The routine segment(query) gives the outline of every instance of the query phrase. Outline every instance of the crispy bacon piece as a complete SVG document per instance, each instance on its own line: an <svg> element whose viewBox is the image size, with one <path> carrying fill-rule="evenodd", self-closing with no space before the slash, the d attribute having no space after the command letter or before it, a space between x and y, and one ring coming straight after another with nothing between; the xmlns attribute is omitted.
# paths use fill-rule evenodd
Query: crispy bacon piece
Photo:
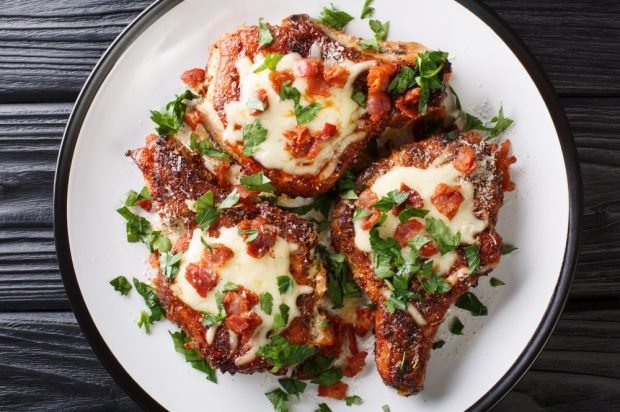
<svg viewBox="0 0 620 412"><path fill-rule="evenodd" d="M458 150L456 158L453 163L454 167L460 172L465 174L469 174L474 172L478 166L478 163L476 159L476 155L475 150L468 146L461 146Z"/></svg>
<svg viewBox="0 0 620 412"><path fill-rule="evenodd" d="M347 358L347 363L342 369L344 376L349 377L353 377L360 373L363 369L365 365L365 360L368 354L368 353L364 351L359 352L354 354Z"/></svg>
<svg viewBox="0 0 620 412"><path fill-rule="evenodd" d="M356 318L354 324L354 329L356 334L361 337L365 335L370 329L372 325L374 318L374 314L367 306L361 306L356 309Z"/></svg>
<svg viewBox="0 0 620 412"><path fill-rule="evenodd" d="M401 184L400 191L404 191L409 193L406 203L413 207L418 208L423 208L424 206L424 202L420 194L415 190L410 188L406 185L405 184Z"/></svg>
<svg viewBox="0 0 620 412"><path fill-rule="evenodd" d="M348 343L349 350L351 354L356 354L359 352L357 344L357 340L354 327L350 324L346 324L346 331Z"/></svg>
<svg viewBox="0 0 620 412"><path fill-rule="evenodd" d="M247 314L243 315L239 315L235 314L227 316L225 323L228 328L235 333L242 336L243 340L247 340L251 337L258 326L262 324L262 320L259 315L252 311Z"/></svg>
<svg viewBox="0 0 620 412"><path fill-rule="evenodd" d="M361 208L364 208L368 209L370 208L379 200L377 195L370 189L365 189L359 196L358 200L356 201L356 205Z"/></svg>
<svg viewBox="0 0 620 412"><path fill-rule="evenodd" d="M269 252L269 251L276 242L277 238L277 228L271 225L262 217L258 217L252 220L245 220L239 224L239 230L247 230L249 229L258 231L256 238L247 244L247 251L250 256L259 259ZM242 236L247 239L248 235L246 234Z"/></svg>
<svg viewBox="0 0 620 412"><path fill-rule="evenodd" d="M337 131L337 126L330 123L325 123L324 127L320 133L317 137L317 139L323 141L327 141L336 135Z"/></svg>
<svg viewBox="0 0 620 412"><path fill-rule="evenodd" d="M284 137L288 140L286 148L295 158L302 158L307 156L315 143L315 140L306 126L301 125L297 125L295 129L284 132Z"/></svg>
<svg viewBox="0 0 620 412"><path fill-rule="evenodd" d="M201 264L191 263L186 268L185 276L187 280L201 297L206 297L209 292L215 288L219 279L219 275L210 265L206 264L205 265Z"/></svg>
<svg viewBox="0 0 620 412"><path fill-rule="evenodd" d="M379 220L381 216L381 212L378 210L374 208L370 210L370 215L367 216L361 219L365 219L363 220L360 226L363 230L368 230L372 228Z"/></svg>
<svg viewBox="0 0 620 412"><path fill-rule="evenodd" d="M367 80L368 88L368 93L367 106L368 112L371 116L372 121L379 122L382 116L386 116L391 111L392 105L391 99L386 92L392 76L395 74L398 69L396 65L389 63L375 65L369 69Z"/></svg>
<svg viewBox="0 0 620 412"><path fill-rule="evenodd" d="M269 73L269 78L275 91L279 94L282 87L286 83L293 83L295 79L293 74L289 69L284 71L273 71Z"/></svg>
<svg viewBox="0 0 620 412"><path fill-rule="evenodd" d="M420 255L423 257L427 258L432 256L438 253L440 251L439 250L433 241L430 241L422 246L420 249Z"/></svg>
<svg viewBox="0 0 620 412"><path fill-rule="evenodd" d="M205 70L200 68L195 68L186 71L182 74L181 79L186 85L195 90L199 90L202 84L204 83L206 76Z"/></svg>
<svg viewBox="0 0 620 412"><path fill-rule="evenodd" d="M413 219L399 224L396 228L394 235L394 239L403 247L407 246L409 239L423 230L424 230L425 226L417 220Z"/></svg>
<svg viewBox="0 0 620 412"><path fill-rule="evenodd" d="M418 86L416 88L408 90L405 94L399 97L396 101L396 107L404 114L412 119L417 119L419 116L418 104L420 100L421 94L421 90Z"/></svg>
<svg viewBox="0 0 620 412"><path fill-rule="evenodd" d="M196 129L203 121L203 116L201 112L197 110L192 110L194 111L186 112L183 117L185 123L189 125L192 131L196 130Z"/></svg>
<svg viewBox="0 0 620 412"><path fill-rule="evenodd" d="M234 252L229 248L224 245L220 244L215 244L204 250L202 260L207 262L211 265L216 269L218 269L225 265L225 263L229 260L234 256Z"/></svg>
<svg viewBox="0 0 620 412"><path fill-rule="evenodd" d="M348 78L350 74L348 70L341 66L326 66L323 70L323 75L324 79L329 86L333 87L344 88L347 82Z"/></svg>
<svg viewBox="0 0 620 412"><path fill-rule="evenodd" d="M224 296L222 301L228 315L240 315L245 314L251 310L259 301L259 297L253 292L241 286L235 290L227 292Z"/></svg>
<svg viewBox="0 0 620 412"><path fill-rule="evenodd" d="M452 219L456 214L464 198L460 191L460 186L450 186L443 183L439 183L431 197L431 201L440 212L449 219Z"/></svg>
<svg viewBox="0 0 620 412"><path fill-rule="evenodd" d="M346 396L348 388L348 384L341 382L343 381L339 381L334 384L329 386L319 385L318 390L318 395L322 397L326 397L339 400L343 400Z"/></svg>

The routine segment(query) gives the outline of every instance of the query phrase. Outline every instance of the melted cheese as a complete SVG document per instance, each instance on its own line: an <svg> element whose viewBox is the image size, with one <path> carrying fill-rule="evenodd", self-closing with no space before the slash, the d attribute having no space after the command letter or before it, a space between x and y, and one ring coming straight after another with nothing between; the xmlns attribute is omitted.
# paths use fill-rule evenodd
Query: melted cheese
<svg viewBox="0 0 620 412"><path fill-rule="evenodd" d="M442 219L453 233L461 232L461 242L469 244L475 243L475 236L486 228L487 223L474 215L474 187L472 183L465 180L463 174L454 168L453 163L438 164L436 163L425 169L413 167L397 167L377 179L370 189L380 198L384 196L390 191L399 190L402 183L419 193L424 202L424 208L429 210L427 217ZM439 211L430 200L436 188L440 182L452 186L459 185L463 200L455 216L450 220ZM355 232L355 244L362 251L371 252L369 231L361 228L363 220L361 219L354 222ZM431 257L439 273L446 274L458 257L456 252L452 251L443 255L437 254ZM400 222L397 216L389 212L383 225L379 227L379 235L383 238L392 237ZM423 219L415 218L423 223Z"/></svg>
<svg viewBox="0 0 620 412"><path fill-rule="evenodd" d="M304 106L317 102L322 106L314 120L304 124L312 131L321 131L327 122L337 126L338 132L333 138L323 144L321 150L314 159L295 159L286 149L287 140L282 133L295 129L297 123L294 111L294 104L292 100L282 100L273 88L269 78L270 70L264 70L258 73L253 72L263 64L263 55L258 55L253 63L248 57L241 57L236 64L240 79L240 101L226 103L225 108L227 126L223 133L224 140L235 143L243 141L242 131L237 127L253 122L257 117L268 132L265 141L259 145L253 158L267 168L278 169L293 175L309 174L325 176L331 174L337 163L337 159L350 144L365 137L365 133L357 130L358 120L366 112L352 100L353 83L357 76L374 65L374 61L355 63L345 60L339 64L350 72L345 88L332 87L328 97L304 95L308 83L302 78L296 78L293 84L302 94L300 103ZM269 104L268 109L256 117L250 115L251 110L246 107L246 102L262 88L267 92ZM277 64L277 71L291 70L302 57L296 53L291 53L284 56Z"/></svg>
<svg viewBox="0 0 620 412"><path fill-rule="evenodd" d="M280 294L277 283L277 277L285 275L291 276L289 268L290 262L290 252L297 249L298 245L287 242L279 236L270 253L258 259L251 256L247 253L247 245L236 227L220 228L220 235L216 237L205 236L199 228L194 231L190 244L181 261L178 274L171 288L174 294L181 300L195 310L214 314L218 312L216 300L216 292L221 291L226 283L230 282L242 286L258 295L267 292L273 296L273 307L271 315L265 314L258 305L253 309L260 317L262 321L248 342L247 352L235 361L239 365L249 362L255 358L256 349L268 342L267 335L273 327L275 315L279 313L279 305L286 304L289 308L289 322L300 314L296 302L299 295L312 293L313 289L308 286L297 285L294 281L292 286L285 294ZM221 267L218 272L220 276L216 287L204 297L200 296L185 277L187 266L191 263L199 262L206 248L201 241L201 236L209 244L222 244L233 250L234 256ZM212 343L218 326L210 326L207 331L206 338L208 343ZM230 343L234 343L232 336Z"/></svg>

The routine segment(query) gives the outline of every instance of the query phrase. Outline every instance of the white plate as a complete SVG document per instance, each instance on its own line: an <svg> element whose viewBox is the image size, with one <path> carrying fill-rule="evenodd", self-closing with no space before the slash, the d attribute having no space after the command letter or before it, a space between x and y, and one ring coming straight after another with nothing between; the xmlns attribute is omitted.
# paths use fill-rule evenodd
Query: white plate
<svg viewBox="0 0 620 412"><path fill-rule="evenodd" d="M149 8L118 39L99 64L84 89L68 125L59 161L55 194L55 225L58 253L65 284L77 318L98 355L119 383L144 407L182 410L272 411L264 392L278 385L270 375L220 376L218 386L209 382L175 352L167 332L175 328L167 322L157 324L149 336L135 324L143 303L136 292L123 299L107 283L119 274L144 278L150 276L143 245L125 243L122 219L115 213L122 192L142 187L142 176L123 152L142 145L144 136L153 131L148 109L159 108L184 88L178 77L187 68L205 66L209 45L220 35L243 23L254 24L260 15L274 24L289 14L306 13L316 16L326 1L246 0L190 0L180 3L162 1ZM314 397L314 387L293 407L295 411L312 411L319 402L326 402L335 410L378 410L387 403L393 411L457 410L491 407L516 383L540 351L558 317L569 288L576 257L580 210L580 182L572 139L563 114L547 81L521 43L490 13L471 0L375 1L376 18L391 21L390 39L415 41L450 52L454 75L451 81L467 110L489 118L503 102L505 113L517 122L508 131L518 161L512 174L518 187L500 213L499 230L507 243L517 244L520 250L504 258L494 274L508 285L491 289L485 277L475 292L489 308L489 316L474 318L455 308L465 325L465 335L453 338L443 332L448 344L431 355L424 392L406 399L383 384L371 364L352 384L349 393L362 396L365 405L349 409L344 403ZM336 5L358 17L364 0L338 0ZM370 37L367 21L355 20L348 28L349 33Z"/></svg>

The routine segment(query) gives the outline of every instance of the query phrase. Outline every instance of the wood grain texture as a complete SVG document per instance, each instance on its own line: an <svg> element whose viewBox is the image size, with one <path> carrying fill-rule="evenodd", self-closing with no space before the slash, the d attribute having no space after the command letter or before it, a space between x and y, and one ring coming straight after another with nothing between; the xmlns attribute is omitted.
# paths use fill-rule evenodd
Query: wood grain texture
<svg viewBox="0 0 620 412"><path fill-rule="evenodd" d="M52 226L52 187L56 158L61 136L75 97L96 61L115 37L151 0L4 0L0 2L0 410L135 410L137 406L112 380L91 351L70 312L60 278L54 250ZM585 193L584 237L579 264L567 308L541 357L521 382L497 408L501 411L544 410L570 411L611 410L620 406L620 254L620 94L620 5L617 0L592 0L579 2L567 0L485 0L521 36L543 66L561 96L575 135L581 163Z"/></svg>

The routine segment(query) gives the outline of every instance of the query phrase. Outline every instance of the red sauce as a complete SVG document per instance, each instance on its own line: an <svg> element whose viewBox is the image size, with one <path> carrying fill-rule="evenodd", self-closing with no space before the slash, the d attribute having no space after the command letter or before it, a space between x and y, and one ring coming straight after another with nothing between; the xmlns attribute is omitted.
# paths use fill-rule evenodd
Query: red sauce
<svg viewBox="0 0 620 412"><path fill-rule="evenodd" d="M185 84L197 91L205 80L206 76L205 70L199 68L195 68L186 71L182 74L181 79Z"/></svg>

